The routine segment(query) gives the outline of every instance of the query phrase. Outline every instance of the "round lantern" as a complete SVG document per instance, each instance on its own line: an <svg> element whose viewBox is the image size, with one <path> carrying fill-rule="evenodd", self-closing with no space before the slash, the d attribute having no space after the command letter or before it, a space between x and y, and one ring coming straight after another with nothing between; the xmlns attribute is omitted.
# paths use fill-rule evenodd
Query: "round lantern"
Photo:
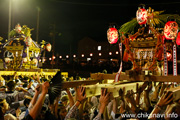
<svg viewBox="0 0 180 120"><path fill-rule="evenodd" d="M51 51L52 47L50 43L49 42L46 46L46 49L49 53Z"/></svg>
<svg viewBox="0 0 180 120"><path fill-rule="evenodd" d="M174 21L169 21L165 24L164 31L164 35L167 40L172 40L176 38L178 30L178 24Z"/></svg>
<svg viewBox="0 0 180 120"><path fill-rule="evenodd" d="M5 60L5 63L9 63L10 62L10 58L7 57L3 60Z"/></svg>
<svg viewBox="0 0 180 120"><path fill-rule="evenodd" d="M15 30L17 33L21 33L22 28L21 28L20 24L18 24L15 26Z"/></svg>
<svg viewBox="0 0 180 120"><path fill-rule="evenodd" d="M107 38L109 43L111 44L115 44L118 40L118 30L115 28L109 28L107 32Z"/></svg>
<svg viewBox="0 0 180 120"><path fill-rule="evenodd" d="M180 33L179 31L176 39L176 44L179 45L180 45Z"/></svg>
<svg viewBox="0 0 180 120"><path fill-rule="evenodd" d="M32 45L32 38L30 37L26 37L25 40L25 42L28 47Z"/></svg>
<svg viewBox="0 0 180 120"><path fill-rule="evenodd" d="M147 13L146 9L143 8L139 8L136 13L136 17L137 21L140 25L145 24L146 24L147 20Z"/></svg>
<svg viewBox="0 0 180 120"><path fill-rule="evenodd" d="M168 52L166 53L167 55L167 59L169 62L172 58L172 54Z"/></svg>

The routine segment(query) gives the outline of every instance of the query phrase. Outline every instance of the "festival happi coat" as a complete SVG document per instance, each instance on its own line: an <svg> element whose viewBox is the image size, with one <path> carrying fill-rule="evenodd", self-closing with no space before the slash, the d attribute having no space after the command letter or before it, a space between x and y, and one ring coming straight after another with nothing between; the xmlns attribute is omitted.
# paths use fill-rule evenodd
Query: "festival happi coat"
<svg viewBox="0 0 180 120"><path fill-rule="evenodd" d="M122 25L118 31L115 27L110 27L107 32L107 37L108 41L110 44L114 44L118 43L119 47L120 55L120 61L121 59L119 71L117 73L115 79L116 83L119 79L122 69L122 61L126 62L131 61L133 64L132 70L136 73L135 75L143 74L154 75L162 75L167 76L168 74L168 62L171 61L173 65L173 75L177 77L177 45L180 45L180 33L178 33L178 25L180 22L180 16L176 14L163 14L164 11L155 11L149 7L146 11L145 6L146 5L141 5L138 9L136 13L136 18L134 18L130 21ZM125 47L124 54L122 54L122 45L126 46Z"/></svg>

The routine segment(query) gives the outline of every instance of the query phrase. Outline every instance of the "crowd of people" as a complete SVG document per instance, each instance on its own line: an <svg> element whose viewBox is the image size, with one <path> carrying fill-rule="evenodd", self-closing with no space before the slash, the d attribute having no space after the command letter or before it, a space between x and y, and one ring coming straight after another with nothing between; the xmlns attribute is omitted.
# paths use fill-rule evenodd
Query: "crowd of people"
<svg viewBox="0 0 180 120"><path fill-rule="evenodd" d="M28 76L20 76L15 74L14 76L10 77L4 76L0 76L0 120L117 120L136 119L140 120L155 119L164 119L166 120L179 119L180 111L180 103L179 99L174 100L174 96L172 92L168 92L168 89L174 88L180 85L177 83L171 83L169 84L161 82L144 82L142 85L136 84L136 91L130 90L126 90L125 87L119 90L119 96L115 97L106 89L101 89L101 95L89 97L86 97L85 87L79 86L72 88L62 89L58 96L57 95L55 99L52 104L49 99L48 90L50 83L51 76L45 79L40 75Z"/></svg>

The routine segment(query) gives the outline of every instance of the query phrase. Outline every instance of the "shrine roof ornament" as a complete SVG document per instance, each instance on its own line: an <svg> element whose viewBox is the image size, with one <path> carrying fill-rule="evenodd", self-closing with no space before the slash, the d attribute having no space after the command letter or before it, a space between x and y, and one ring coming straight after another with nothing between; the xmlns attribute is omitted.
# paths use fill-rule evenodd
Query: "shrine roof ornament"
<svg viewBox="0 0 180 120"><path fill-rule="evenodd" d="M177 14L164 14L163 15L164 11L154 11L150 6L147 10L145 8L138 8L136 15L136 18L131 18L133 19L125 23L120 26L119 33L123 32L125 34L134 34L136 30L137 31L140 26L141 28L141 26L146 24L147 25L152 26L156 28L164 28L165 25L167 21L168 16L172 16L176 19L176 23L179 24L180 24L180 16ZM146 18L146 13L147 12L147 16ZM140 12L141 14L137 14ZM143 12L144 12L143 15L142 12ZM145 10L147 11L145 12ZM147 20L145 19L147 18ZM137 17L138 16L140 17Z"/></svg>

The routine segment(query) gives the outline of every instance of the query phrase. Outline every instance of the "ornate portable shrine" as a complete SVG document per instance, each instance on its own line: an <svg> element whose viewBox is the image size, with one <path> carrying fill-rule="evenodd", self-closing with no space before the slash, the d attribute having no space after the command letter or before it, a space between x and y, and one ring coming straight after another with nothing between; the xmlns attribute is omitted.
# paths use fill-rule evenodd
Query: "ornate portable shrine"
<svg viewBox="0 0 180 120"><path fill-rule="evenodd" d="M15 28L10 33L10 39L5 41L5 43L2 43L1 46L1 52L3 64L5 69L10 70L30 69L34 69L38 68L38 64L39 64L42 51L49 49L46 51L50 51L51 50L51 46L48 42L47 46L48 44L47 49L45 45L46 43L47 42L43 41L41 46L34 41L31 37L31 30L34 30L32 29L31 29L25 25L22 28L18 23Z"/></svg>
<svg viewBox="0 0 180 120"><path fill-rule="evenodd" d="M155 11L149 7L150 8L146 10L144 5L143 7L139 7L136 13L136 18L135 18L128 22L122 25L119 30L120 38L119 36L119 46L121 46L120 44L121 43L125 45L125 48L123 57L121 53L121 59L125 62L130 61L134 64L133 65L132 69L127 71L126 73L130 76L145 75L162 75L167 76L168 74L168 61L172 61L173 63L173 75L176 76L177 74L177 56L176 43L179 44L179 37L177 36L178 30L178 23L180 23L180 16L176 14L161 14L165 11ZM121 69L122 71L122 66L120 63L120 68L117 74L121 75L120 74ZM167 18L171 17L174 19L169 19ZM120 49L120 51L122 51L122 47ZM109 38L108 36L108 40L109 42ZM116 82L116 78L115 76L115 80Z"/></svg>

